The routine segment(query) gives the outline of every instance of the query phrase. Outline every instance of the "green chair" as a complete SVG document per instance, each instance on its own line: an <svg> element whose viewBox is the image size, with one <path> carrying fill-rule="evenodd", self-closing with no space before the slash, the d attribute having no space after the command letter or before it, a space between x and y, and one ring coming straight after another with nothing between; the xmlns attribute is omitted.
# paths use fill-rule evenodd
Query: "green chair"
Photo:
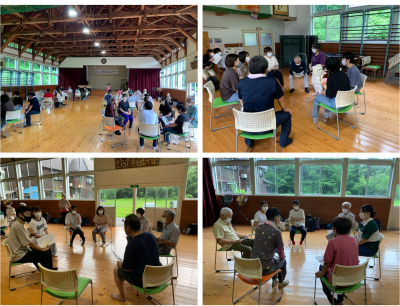
<svg viewBox="0 0 400 306"><path fill-rule="evenodd" d="M89 283L91 284L92 304L93 306L93 283L91 279L83 277L78 277L76 269L69 270L63 271L57 271L44 268L39 262L39 266L41 274L41 305L43 305L43 292L45 292L50 295L61 300L58 304L59 305L65 300L75 299L78 306L78 299ZM47 287L44 291L43 286Z"/></svg>
<svg viewBox="0 0 400 306"><path fill-rule="evenodd" d="M139 130L138 128L139 142L141 138L149 140L159 140L160 138L160 123L152 124L147 124L140 122L139 123ZM138 152L140 152L140 141L138 147ZM155 136L145 136L147 135L157 135ZM160 154L161 152L161 145L159 146L160 150Z"/></svg>
<svg viewBox="0 0 400 306"><path fill-rule="evenodd" d="M8 124L13 124L14 127L14 124L19 122L20 124L20 130L21 128L20 134L22 134L22 128L24 117L24 116L21 112L21 110L17 110L13 111L7 111L6 114L5 119L7 124L6 125L6 132L4 137L7 138ZM17 130L14 129L12 130L17 132Z"/></svg>
<svg viewBox="0 0 400 306"><path fill-rule="evenodd" d="M363 96L364 98L364 103L365 111L360 113L361 114L365 114L366 112L366 108L365 91L365 83L367 79L367 76L363 74L361 74L362 81L362 85L363 84L361 89L360 92L355 93L355 94L357 97L357 102L356 106L357 105L359 104L359 100L358 98L359 96Z"/></svg>
<svg viewBox="0 0 400 306"><path fill-rule="evenodd" d="M235 118L236 140L236 152L238 152L238 136L254 140L260 140L269 138L274 137L275 152L276 154L276 121L275 112L273 108L266 111L253 113L245 112L240 111L236 109L233 109L233 113ZM252 135L247 132L259 132L272 131L272 132L265 133L260 135ZM248 146L246 153L248 152L249 148ZM239 134L239 129L241 131Z"/></svg>
<svg viewBox="0 0 400 306"><path fill-rule="evenodd" d="M354 305L355 305L353 301L345 294L351 292L352 292L363 286L362 282L364 279L364 286L365 304L367 304L366 269L368 262L368 260L362 264L357 266L347 266L335 265L335 267L332 276L332 284L329 283L327 277L321 277L321 279L324 283L330 290L332 293L332 306L334 303L334 293L342 294ZM315 277L314 298L314 305L319 305L316 301L316 289L317 277Z"/></svg>
<svg viewBox="0 0 400 306"><path fill-rule="evenodd" d="M9 287L10 291L13 291L19 288L40 283L39 281L16 287L11 288L11 278L15 278L17 276L27 275L32 274L36 272L36 270L13 275L11 274L12 270L11 268L17 266L26 264L24 263L15 263L11 261L12 259L12 253L7 243L8 238L1 243L5 246L7 253L7 258L9 261Z"/></svg>
<svg viewBox="0 0 400 306"><path fill-rule="evenodd" d="M187 153L187 149L190 148L191 148L191 140L189 136L189 122L184 122L182 126L182 130L184 132L180 134L173 132L171 132L169 131L165 133L165 138L166 136L166 134L170 134L175 135L181 137L183 137L185 142L185 148ZM180 151L172 149L168 147L166 141L165 143L167 150L171 150L173 151L180 152ZM189 147L186 144L189 139Z"/></svg>
<svg viewBox="0 0 400 306"><path fill-rule="evenodd" d="M318 121L316 125L318 129L323 131L334 138L334 139L338 140L340 139L339 122L340 121L350 126L355 129L357 128L357 122L355 102L355 91L357 87L356 85L355 88L351 90L347 91L338 91L336 97L336 109L330 107L322 103L318 103L318 106L325 108L336 114L337 123L338 135L337 137L318 126ZM346 113L354 106L354 110L356 125L354 126L342 120L338 119L338 115Z"/></svg>
<svg viewBox="0 0 400 306"><path fill-rule="evenodd" d="M376 78L376 73L379 69L381 71L381 75L382 73L381 66L377 65L370 65L371 61L371 57L369 56L367 56L362 58L362 65L361 72L365 71L364 70L370 71L372 72L372 75L370 80L375 80Z"/></svg>
<svg viewBox="0 0 400 306"><path fill-rule="evenodd" d="M163 266L150 266L146 265L142 278L143 288L130 284L135 288L143 295L144 299L144 305L146 305L146 294L152 300L160 305L162 304L157 300L153 298L150 294L155 294L159 293L163 291L169 287L169 281L171 282L172 290L173 301L173 305L175 305L174 291L173 276L172 268L175 261L175 257L170 264ZM121 303L122 306L122 300Z"/></svg>
<svg viewBox="0 0 400 306"><path fill-rule="evenodd" d="M166 258L167 258L167 263L168 265L169 258L176 258L176 264L177 272L177 276L172 278L177 278L179 276L178 267L177 249L177 247L179 240L180 237L179 237L177 242L175 246L173 247L175 254L176 255L168 254L160 254L159 257Z"/></svg>
<svg viewBox="0 0 400 306"><path fill-rule="evenodd" d="M214 268L215 272L234 272L234 270L217 270L216 268L217 252L225 252L226 254L226 259L227 261L231 261L232 259L227 257L227 255L228 251L222 249L224 248L220 247L222 248L218 248L218 242L216 238L215 239L215 235L214 237L216 242L215 255L215 261ZM213 233L214 235L214 232Z"/></svg>
<svg viewBox="0 0 400 306"><path fill-rule="evenodd" d="M227 102L223 101L221 97L215 99L215 88L211 80L204 85L209 95L209 100L211 104L210 115L210 127L211 131L215 131L221 129L234 126L235 125L230 125L214 129L212 127L212 122L213 118L216 119L225 116L232 115L231 113L229 114L222 115L215 117L214 114L214 110L217 108L225 107L227 106L231 108L232 108L237 105L241 106L240 102L239 101L231 102Z"/></svg>
<svg viewBox="0 0 400 306"><path fill-rule="evenodd" d="M378 249L378 253L372 256L359 256L362 257L372 258L374 259L374 263L373 267L372 265L368 266L370 268L374 268L376 264L375 262L376 258L378 259L379 263L379 274L380 274L379 278L375 278L371 276L372 277L366 277L371 279L378 280L378 282L381 278L381 259L380 246L382 241L384 237L382 234L383 237L379 240Z"/></svg>
<svg viewBox="0 0 400 306"><path fill-rule="evenodd" d="M289 236L288 245L289 246L291 246L291 241ZM302 233L298 230L296 230L295 234L300 234ZM306 236L304 240L305 246L307 246L306 238Z"/></svg>

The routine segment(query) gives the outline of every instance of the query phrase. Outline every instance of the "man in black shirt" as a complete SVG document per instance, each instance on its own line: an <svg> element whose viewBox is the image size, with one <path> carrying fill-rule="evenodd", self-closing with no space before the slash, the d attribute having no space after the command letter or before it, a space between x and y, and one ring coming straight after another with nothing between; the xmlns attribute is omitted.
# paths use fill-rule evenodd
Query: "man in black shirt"
<svg viewBox="0 0 400 306"><path fill-rule="evenodd" d="M185 122L190 122L190 119L186 112L187 110L185 106L181 104L180 104L176 107L179 114L178 118L176 119L174 123L170 123L168 126L163 128L164 140L164 142L167 142L167 146L170 142L169 141L169 134L165 134L168 132L172 132L177 134L181 134L183 133L183 129L182 129L184 121Z"/></svg>
<svg viewBox="0 0 400 306"><path fill-rule="evenodd" d="M320 106L319 108L318 103L322 103L332 108L336 108L336 96L338 91L347 91L351 90L349 77L344 72L340 71L340 61L336 58L330 57L326 59L325 65L328 70L332 72L329 76L327 80L327 87L326 91L321 94L317 95L314 100L314 105L312 114L313 120L313 124L318 124L318 117ZM324 119L331 117L334 113L325 108L324 115Z"/></svg>
<svg viewBox="0 0 400 306"><path fill-rule="evenodd" d="M20 92L18 91L14 91L14 99L13 101L14 105L14 109L17 110L21 109L23 105L23 100L21 96L20 98Z"/></svg>
<svg viewBox="0 0 400 306"><path fill-rule="evenodd" d="M172 113L172 109L170 105L166 102L165 98L161 98L161 103L159 109L160 112L158 117L163 127L165 127L165 123L161 119L164 115L168 121L169 121L173 120Z"/></svg>
<svg viewBox="0 0 400 306"><path fill-rule="evenodd" d="M210 49L205 52L207 53L203 55L203 77L206 81L210 76L214 76L215 77L216 75L213 69L213 64L211 61L212 58L214 54L212 49Z"/></svg>
<svg viewBox="0 0 400 306"><path fill-rule="evenodd" d="M30 91L28 94L28 102L30 103L28 107L25 111L26 125L23 127L30 127L31 125L31 115L40 114L40 104L37 97L36 98L35 93L34 91Z"/></svg>

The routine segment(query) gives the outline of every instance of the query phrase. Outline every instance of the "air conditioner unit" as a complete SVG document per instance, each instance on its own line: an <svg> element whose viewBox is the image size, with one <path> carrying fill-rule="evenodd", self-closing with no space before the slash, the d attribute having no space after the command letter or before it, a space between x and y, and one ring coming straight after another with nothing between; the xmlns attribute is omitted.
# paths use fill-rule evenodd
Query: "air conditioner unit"
<svg viewBox="0 0 400 306"><path fill-rule="evenodd" d="M247 174L241 174L241 178L246 179L247 179Z"/></svg>

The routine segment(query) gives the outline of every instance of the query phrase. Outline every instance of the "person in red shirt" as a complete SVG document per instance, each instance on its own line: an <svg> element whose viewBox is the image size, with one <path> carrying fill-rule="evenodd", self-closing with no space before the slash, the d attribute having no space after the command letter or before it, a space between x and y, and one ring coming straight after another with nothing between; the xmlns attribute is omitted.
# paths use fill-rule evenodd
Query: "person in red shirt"
<svg viewBox="0 0 400 306"><path fill-rule="evenodd" d="M44 95L44 97L49 97L54 98L53 94L50 92L50 88L47 88L47 91Z"/></svg>

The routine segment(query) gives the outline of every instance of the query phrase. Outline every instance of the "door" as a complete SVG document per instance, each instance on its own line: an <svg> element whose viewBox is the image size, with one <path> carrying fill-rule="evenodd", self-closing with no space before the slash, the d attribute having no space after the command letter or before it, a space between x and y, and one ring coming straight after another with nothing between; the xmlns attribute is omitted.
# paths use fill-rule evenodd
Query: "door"
<svg viewBox="0 0 400 306"><path fill-rule="evenodd" d="M115 193L115 189L101 189L99 193L99 197L100 201L99 206L103 206L105 212L109 217L111 221L113 226L120 226L122 225L116 223L116 206Z"/></svg>
<svg viewBox="0 0 400 306"><path fill-rule="evenodd" d="M260 41L259 46L259 53L260 55L264 55L264 48L267 47L271 47L272 49L272 53L275 54L275 50L274 37L273 31L258 31Z"/></svg>
<svg viewBox="0 0 400 306"><path fill-rule="evenodd" d="M242 30L242 32L243 50L244 50L249 53L250 57L250 58L257 55L260 55L259 50L260 50L259 43L258 35L258 31L254 30Z"/></svg>
<svg viewBox="0 0 400 306"><path fill-rule="evenodd" d="M399 221L400 213L400 205L399 207L400 197L399 195L400 191L400 186L398 183L396 187L394 202L393 205L391 209L390 218L389 229L392 230L396 229L400 229L400 219Z"/></svg>

